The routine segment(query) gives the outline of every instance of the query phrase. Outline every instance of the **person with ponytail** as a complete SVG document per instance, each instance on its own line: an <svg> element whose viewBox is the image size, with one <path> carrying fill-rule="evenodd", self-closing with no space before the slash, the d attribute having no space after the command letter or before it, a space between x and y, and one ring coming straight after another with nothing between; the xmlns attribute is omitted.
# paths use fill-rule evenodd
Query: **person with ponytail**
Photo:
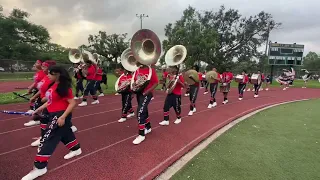
<svg viewBox="0 0 320 180"><path fill-rule="evenodd" d="M34 161L34 169L21 179L24 180L32 180L37 178L45 174L47 170L48 161L59 143L61 141L70 151L66 156L65 154L64 159L69 159L79 155L82 153L80 146L75 136L70 127L71 127L72 111L76 105L72 91L72 80L67 70L62 67L56 66L52 66L49 70L49 78L53 83L51 87L46 91L45 95L47 102L37 109L36 109L34 113L38 113L46 108L48 112L49 119L47 127L44 134L41 138L40 143L37 154Z"/></svg>

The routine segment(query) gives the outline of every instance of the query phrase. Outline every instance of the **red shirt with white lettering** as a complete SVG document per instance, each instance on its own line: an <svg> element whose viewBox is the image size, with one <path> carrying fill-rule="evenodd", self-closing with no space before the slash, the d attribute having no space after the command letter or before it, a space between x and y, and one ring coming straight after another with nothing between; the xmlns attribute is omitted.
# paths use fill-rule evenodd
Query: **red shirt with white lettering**
<svg viewBox="0 0 320 180"><path fill-rule="evenodd" d="M263 82L265 78L264 74L261 74L261 79Z"/></svg>
<svg viewBox="0 0 320 180"><path fill-rule="evenodd" d="M177 95L181 95L182 94L182 90L183 86L179 83L178 82L172 92L173 94ZM179 75L179 79L181 83L184 83L184 79L182 75ZM169 76L170 80L174 79L176 77L174 76Z"/></svg>
<svg viewBox="0 0 320 180"><path fill-rule="evenodd" d="M249 77L246 75L244 75L244 77L243 82L238 83L240 84L247 84L249 81Z"/></svg>
<svg viewBox="0 0 320 180"><path fill-rule="evenodd" d="M143 94L144 93L154 85L158 83L159 82L157 74L154 68L151 68L151 74L152 72L151 77L149 83L145 89L143 90ZM144 76L146 80L149 74L149 68L147 67L145 68L139 68L136 72L134 79L136 81L138 76Z"/></svg>
<svg viewBox="0 0 320 180"><path fill-rule="evenodd" d="M90 65L87 69L87 75L86 79L89 80L95 80L96 70L96 69L94 65Z"/></svg>
<svg viewBox="0 0 320 180"><path fill-rule="evenodd" d="M33 77L34 83L35 83L34 87L37 87L37 84L46 76L48 75L42 70L41 70L37 72L36 72L34 76Z"/></svg>
<svg viewBox="0 0 320 180"><path fill-rule="evenodd" d="M96 82L97 81L101 81L102 79L102 73L103 73L101 68L98 67L97 73L95 77Z"/></svg>
<svg viewBox="0 0 320 180"><path fill-rule="evenodd" d="M49 85L53 82L48 78L50 77L46 76L38 83L37 88L40 92L40 97L41 99L46 96L45 95L45 94L49 87Z"/></svg>
<svg viewBox="0 0 320 180"><path fill-rule="evenodd" d="M231 83L231 82L233 78L233 74L230 72L224 72L222 75L223 80L225 80L225 83Z"/></svg>
<svg viewBox="0 0 320 180"><path fill-rule="evenodd" d="M45 96L47 99L47 108L48 112L52 113L53 112L57 112L66 110L69 104L68 100L74 98L71 87L70 89L69 87L68 94L66 97L61 97L57 94L56 90L58 85L57 83L54 83L48 90L45 94Z"/></svg>

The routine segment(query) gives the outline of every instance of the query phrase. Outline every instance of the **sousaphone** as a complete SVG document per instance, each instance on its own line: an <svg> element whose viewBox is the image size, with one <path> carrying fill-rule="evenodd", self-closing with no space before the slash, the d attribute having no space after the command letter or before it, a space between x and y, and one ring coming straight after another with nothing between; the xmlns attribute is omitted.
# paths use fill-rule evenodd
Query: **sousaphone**
<svg viewBox="0 0 320 180"><path fill-rule="evenodd" d="M181 45L178 45L174 46L168 50L165 56L165 61L167 66L177 66L183 63L187 55L187 50L185 46ZM167 91L168 94L172 93L172 92L176 85L179 78L179 69L178 71L174 78L169 81Z"/></svg>
<svg viewBox="0 0 320 180"><path fill-rule="evenodd" d="M214 83L215 81L219 81L220 79L220 77L218 77L218 73L214 71L210 71L206 73L205 77L209 84L210 83Z"/></svg>
<svg viewBox="0 0 320 180"><path fill-rule="evenodd" d="M136 93L142 92L149 82L152 74L152 70L151 66L156 64L161 54L161 43L157 35L152 31L148 29L141 29L135 33L131 39L131 51L133 56L136 60L138 62L143 65L149 66L149 74L147 75L143 75L137 74L137 71L139 71L139 66L138 68L134 73L131 82L131 90Z"/></svg>
<svg viewBox="0 0 320 180"><path fill-rule="evenodd" d="M124 68L125 69L130 72L133 72L137 70L138 68L136 64L136 60L133 56L130 48L125 49L121 55L121 63ZM124 81L120 82L120 80L124 75L125 74L121 74L119 78L117 80L115 84L115 90L119 93L121 93L129 90L131 83L131 79L128 79Z"/></svg>

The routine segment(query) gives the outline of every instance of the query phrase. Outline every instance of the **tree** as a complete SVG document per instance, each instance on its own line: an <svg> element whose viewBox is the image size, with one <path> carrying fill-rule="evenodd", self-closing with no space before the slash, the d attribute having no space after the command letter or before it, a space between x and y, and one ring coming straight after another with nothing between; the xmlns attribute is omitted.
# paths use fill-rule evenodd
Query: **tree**
<svg viewBox="0 0 320 180"><path fill-rule="evenodd" d="M226 10L224 6L221 6L219 11L217 12L210 11L198 12L194 8L189 6L183 13L183 16L174 25L170 23L165 27L166 37L169 38L162 43L165 48L169 45L181 44L186 46L193 58L188 64L192 64L200 58L211 66L215 66L221 71L231 68L234 58L240 61L251 61L253 57L261 57L261 53L257 51L261 45L265 43L270 32L281 24L274 21L272 15L262 11L255 16L246 17L242 17L238 10L232 9Z"/></svg>
<svg viewBox="0 0 320 180"><path fill-rule="evenodd" d="M5 16L2 12L2 6L0 9L0 58L13 59L29 60L33 60L38 55L39 51L43 45L49 42L50 38L49 34L46 28L40 25L37 25L28 21L30 14L26 12L19 9L13 9L9 16Z"/></svg>
<svg viewBox="0 0 320 180"><path fill-rule="evenodd" d="M303 62L303 68L304 68L308 70L319 70L320 68L320 55L314 52L310 52L304 57Z"/></svg>
<svg viewBox="0 0 320 180"><path fill-rule="evenodd" d="M109 61L113 59L118 59L121 55L123 51L129 47L129 42L124 41L126 40L127 34L115 34L107 35L107 33L103 31L99 31L97 35L89 35L88 41L89 43L88 47L93 53L97 53L103 56Z"/></svg>

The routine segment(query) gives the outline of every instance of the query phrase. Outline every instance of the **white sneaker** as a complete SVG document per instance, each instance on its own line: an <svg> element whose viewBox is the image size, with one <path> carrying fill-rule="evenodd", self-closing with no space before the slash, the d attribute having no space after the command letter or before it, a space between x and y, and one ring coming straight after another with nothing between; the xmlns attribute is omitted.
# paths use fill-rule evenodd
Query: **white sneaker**
<svg viewBox="0 0 320 180"><path fill-rule="evenodd" d="M40 123L40 121L29 120L31 121L28 121L30 122L24 123L24 126L30 127L29 126L39 125Z"/></svg>
<svg viewBox="0 0 320 180"><path fill-rule="evenodd" d="M128 118L134 117L135 115L134 111L133 113L128 114L127 117Z"/></svg>
<svg viewBox="0 0 320 180"><path fill-rule="evenodd" d="M265 90L268 91L270 89L266 88Z"/></svg>
<svg viewBox="0 0 320 180"><path fill-rule="evenodd" d="M38 169L34 167L35 168L31 171L25 176L20 180L32 180L37 178L45 174L46 174L47 170L47 168L39 169Z"/></svg>
<svg viewBox="0 0 320 180"><path fill-rule="evenodd" d="M82 101L79 105L78 103L78 106L83 107L83 106L87 106L87 102L86 101Z"/></svg>
<svg viewBox="0 0 320 180"><path fill-rule="evenodd" d="M75 100L78 100L80 98L78 97L74 97Z"/></svg>
<svg viewBox="0 0 320 180"><path fill-rule="evenodd" d="M41 137L39 137L36 141L32 142L31 145L33 147L38 147L40 144Z"/></svg>
<svg viewBox="0 0 320 180"><path fill-rule="evenodd" d="M217 106L217 103L215 101L212 105L212 108Z"/></svg>
<svg viewBox="0 0 320 180"><path fill-rule="evenodd" d="M33 110L29 110L25 113L31 114L35 111Z"/></svg>
<svg viewBox="0 0 320 180"><path fill-rule="evenodd" d="M117 121L120 123L124 122L128 119L124 118L121 118Z"/></svg>
<svg viewBox="0 0 320 180"><path fill-rule="evenodd" d="M151 100L154 100L154 97L152 97Z"/></svg>
<svg viewBox="0 0 320 180"><path fill-rule="evenodd" d="M259 97L259 95L254 95L254 99L255 98Z"/></svg>
<svg viewBox="0 0 320 180"><path fill-rule="evenodd" d="M118 93L115 94L116 96L121 94Z"/></svg>
<svg viewBox="0 0 320 180"><path fill-rule="evenodd" d="M240 102L243 98L239 98Z"/></svg>
<svg viewBox="0 0 320 180"><path fill-rule="evenodd" d="M189 111L188 116L192 116L193 115L193 111Z"/></svg>
<svg viewBox="0 0 320 180"><path fill-rule="evenodd" d="M193 111L194 112L196 112L196 108L194 106Z"/></svg>
<svg viewBox="0 0 320 180"><path fill-rule="evenodd" d="M139 135L133 142L133 144L137 145L141 143L141 142L145 140L145 136L143 136Z"/></svg>
<svg viewBox="0 0 320 180"><path fill-rule="evenodd" d="M78 129L74 126L71 127L72 132L76 132L77 130Z"/></svg>
<svg viewBox="0 0 320 180"><path fill-rule="evenodd" d="M207 90L206 92L205 90L204 94L208 94Z"/></svg>
<svg viewBox="0 0 320 180"><path fill-rule="evenodd" d="M212 104L209 104L207 108L210 109L212 108Z"/></svg>
<svg viewBox="0 0 320 180"><path fill-rule="evenodd" d="M160 122L159 124L163 126L168 126L169 125L169 121L163 120L165 121Z"/></svg>
<svg viewBox="0 0 320 180"><path fill-rule="evenodd" d="M145 135L151 133L152 129L151 128L149 129L145 129Z"/></svg>
<svg viewBox="0 0 320 180"><path fill-rule="evenodd" d="M182 123L181 122L181 118L177 118L174 122L176 124Z"/></svg>
<svg viewBox="0 0 320 180"><path fill-rule="evenodd" d="M83 98L83 94L80 98L81 100Z"/></svg>
<svg viewBox="0 0 320 180"><path fill-rule="evenodd" d="M248 89L246 90L249 92L252 90Z"/></svg>
<svg viewBox="0 0 320 180"><path fill-rule="evenodd" d="M64 160L65 158L66 160L72 158L81 154L82 154L82 151L80 147L79 149L74 151L70 151L69 153L64 156Z"/></svg>
<svg viewBox="0 0 320 180"><path fill-rule="evenodd" d="M221 103L226 104L228 103L228 100L226 100Z"/></svg>
<svg viewBox="0 0 320 180"><path fill-rule="evenodd" d="M283 88L283 90L286 90L286 88Z"/></svg>
<svg viewBox="0 0 320 180"><path fill-rule="evenodd" d="M103 97L104 95L104 93L101 93L97 96L99 97Z"/></svg>
<svg viewBox="0 0 320 180"><path fill-rule="evenodd" d="M190 95L189 94L185 94L186 97Z"/></svg>
<svg viewBox="0 0 320 180"><path fill-rule="evenodd" d="M91 103L92 105L97 104L99 104L99 100L96 100Z"/></svg>

